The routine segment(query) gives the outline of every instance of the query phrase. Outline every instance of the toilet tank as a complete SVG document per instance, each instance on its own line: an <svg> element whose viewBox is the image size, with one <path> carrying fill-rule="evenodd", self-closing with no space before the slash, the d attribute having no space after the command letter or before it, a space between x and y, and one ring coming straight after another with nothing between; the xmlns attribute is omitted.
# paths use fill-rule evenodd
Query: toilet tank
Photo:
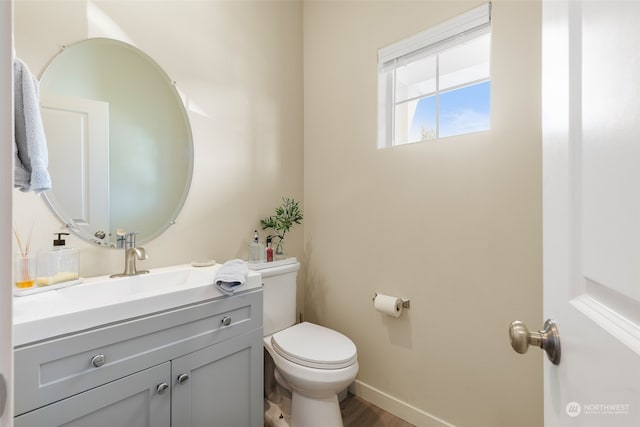
<svg viewBox="0 0 640 427"><path fill-rule="evenodd" d="M296 322L296 307L297 275L300 265L294 257L289 259L275 262L273 267L269 266L255 270L261 274L263 286L263 333L265 337L295 324Z"/></svg>

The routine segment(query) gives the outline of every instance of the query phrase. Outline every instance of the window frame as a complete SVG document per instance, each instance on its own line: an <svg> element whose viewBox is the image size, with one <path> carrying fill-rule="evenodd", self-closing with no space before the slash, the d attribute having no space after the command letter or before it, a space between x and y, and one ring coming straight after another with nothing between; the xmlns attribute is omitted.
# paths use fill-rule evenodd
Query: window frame
<svg viewBox="0 0 640 427"><path fill-rule="evenodd" d="M378 148L386 148L406 143L395 143L395 109L398 104L395 93L395 69L428 57L436 56L436 88L432 95L436 97L436 126L439 126L440 112L439 95L460 88L490 81L491 78L472 81L442 90L439 87L439 54L450 48L458 46L466 42L491 33L491 3L486 3L473 9L415 35L378 50ZM427 98L426 93L419 98Z"/></svg>

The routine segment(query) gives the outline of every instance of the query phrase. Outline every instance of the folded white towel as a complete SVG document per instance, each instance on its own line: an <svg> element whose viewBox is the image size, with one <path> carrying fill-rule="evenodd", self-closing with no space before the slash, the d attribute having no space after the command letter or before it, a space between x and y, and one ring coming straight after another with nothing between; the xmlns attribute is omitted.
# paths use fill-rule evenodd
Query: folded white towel
<svg viewBox="0 0 640 427"><path fill-rule="evenodd" d="M224 293L228 295L233 295L234 292L245 284L248 273L248 265L246 261L238 259L225 262L220 268L216 274L214 281L217 288Z"/></svg>
<svg viewBox="0 0 640 427"><path fill-rule="evenodd" d="M18 58L14 58L14 106L15 138L14 145L15 155L14 186L22 191L32 191L39 193L51 188L51 181L48 171L48 152L44 128L40 111L39 98L39 88L38 81L31 73L26 64Z"/></svg>

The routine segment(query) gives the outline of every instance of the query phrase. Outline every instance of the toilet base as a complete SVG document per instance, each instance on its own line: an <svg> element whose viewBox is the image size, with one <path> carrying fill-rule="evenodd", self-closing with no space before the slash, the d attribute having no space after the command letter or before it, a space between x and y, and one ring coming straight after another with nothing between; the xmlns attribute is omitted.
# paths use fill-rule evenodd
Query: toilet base
<svg viewBox="0 0 640 427"><path fill-rule="evenodd" d="M308 398L294 391L292 392L291 417L291 426L294 427L343 427L343 423L338 400L337 395L333 395L327 398Z"/></svg>
<svg viewBox="0 0 640 427"><path fill-rule="evenodd" d="M271 398L278 396L277 403L271 400L265 399L265 406L264 423L265 427L343 427L342 418L339 405L338 396L322 399L310 399L294 392L293 393L279 386L283 394L278 393L272 394ZM297 412L296 407L301 408Z"/></svg>

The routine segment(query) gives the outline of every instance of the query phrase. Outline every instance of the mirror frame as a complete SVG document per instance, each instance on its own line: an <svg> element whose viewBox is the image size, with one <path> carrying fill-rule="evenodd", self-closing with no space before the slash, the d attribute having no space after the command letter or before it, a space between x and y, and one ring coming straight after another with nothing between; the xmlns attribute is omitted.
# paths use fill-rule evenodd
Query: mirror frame
<svg viewBox="0 0 640 427"><path fill-rule="evenodd" d="M176 188L175 207L172 202L170 208L164 211L171 213L167 217L157 221L158 227L146 233L138 235L137 243L145 243L158 237L170 226L174 224L184 205L190 189L193 176L194 156L194 146L190 120L187 113L185 104L180 96L175 83L155 60L137 47L116 39L104 38L89 38L67 46L57 53L47 65L40 78L41 86L44 81L46 86L47 74L62 55L68 55L74 47L81 46L86 49L88 44L108 44L110 48L121 48L137 55L139 60L149 64L149 72L155 71L158 75L153 77L168 82L167 88L176 104L169 107L180 111L180 131L186 140L183 144L186 151L185 156L187 163L184 168L186 174L181 194L180 187ZM66 214L64 208L55 196L55 181L52 189L42 193L42 198L50 209L74 234L95 245L103 247L120 247L116 234L118 224L112 225L110 220L108 229L104 231L106 236L100 240L97 235L98 229L91 229L89 225L77 224L71 216ZM146 94L136 86L126 89L131 99L145 99ZM123 72L114 77L120 79L117 83L118 87L127 82L127 73ZM141 218L150 215L157 215L157 209L152 206L147 208ZM112 208L112 194L108 195L110 211ZM111 180L111 165L109 165L109 176L106 180ZM149 107L158 105L150 100ZM105 79L110 85L115 84L109 79ZM130 231L139 232L134 226ZM160 171L166 166L158 166ZM113 142L109 141L109 147ZM139 93L134 92L139 89Z"/></svg>

